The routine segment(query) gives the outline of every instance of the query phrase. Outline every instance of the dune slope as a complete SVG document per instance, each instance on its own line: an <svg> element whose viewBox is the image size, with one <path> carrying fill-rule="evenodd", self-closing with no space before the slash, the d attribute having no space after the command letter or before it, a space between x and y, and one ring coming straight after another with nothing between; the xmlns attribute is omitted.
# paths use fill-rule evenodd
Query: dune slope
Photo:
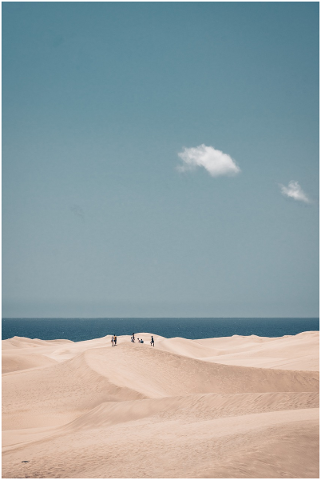
<svg viewBox="0 0 321 480"><path fill-rule="evenodd" d="M128 336L120 337L118 347L111 347L110 337L77 343L62 340L48 341L16 338L3 341L3 478L49 478L53 477L76 478L173 478L309 477L318 477L318 422L319 390L318 373L314 367L318 359L318 332L306 332L302 334L274 339L236 336L224 339L187 340L178 338L168 339L155 335L155 349L148 344L149 333L137 334L146 340L144 344L131 344ZM277 355L280 363L291 365L290 370L268 367L269 360L275 363ZM293 368L301 357L300 369ZM222 357L222 363L213 360ZM261 368L255 367L255 358ZM312 358L313 368L308 369Z"/></svg>

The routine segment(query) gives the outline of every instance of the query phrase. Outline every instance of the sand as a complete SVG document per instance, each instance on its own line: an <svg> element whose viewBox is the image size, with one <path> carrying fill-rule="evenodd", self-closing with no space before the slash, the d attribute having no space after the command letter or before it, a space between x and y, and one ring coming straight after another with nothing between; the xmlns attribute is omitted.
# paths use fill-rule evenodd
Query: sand
<svg viewBox="0 0 321 480"><path fill-rule="evenodd" d="M63 340L48 341L16 337L2 341L3 447L2 478L139 478L143 477L154 478L257 478L262 477L319 478L318 376L319 362L319 332L305 332L297 335L274 338L263 338L252 335L194 340L154 336L156 347L150 347L150 333L139 333L135 335L145 340L145 344L131 343L130 336L118 337L118 346L112 347L109 336L82 342Z"/></svg>

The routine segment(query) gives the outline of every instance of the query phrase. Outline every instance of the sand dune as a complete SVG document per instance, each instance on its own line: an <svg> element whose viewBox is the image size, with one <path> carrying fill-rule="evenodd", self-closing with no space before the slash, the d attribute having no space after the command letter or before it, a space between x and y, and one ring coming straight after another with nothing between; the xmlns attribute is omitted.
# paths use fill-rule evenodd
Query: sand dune
<svg viewBox="0 0 321 480"><path fill-rule="evenodd" d="M248 366L293 370L310 370L319 371L319 360L316 354L319 348L319 337L318 332L304 332L294 336L286 336L278 338L263 338L255 336L245 337L233 336L234 342L228 347L228 338L216 339L205 339L196 341L201 345L207 348L220 349L219 354L215 354L206 360L226 364Z"/></svg>
<svg viewBox="0 0 321 480"><path fill-rule="evenodd" d="M112 347L109 336L84 342L71 342L67 340L46 341L16 337L3 341L3 478L43 477L88 478L117 478L223 477L227 478L254 477L318 477L318 408L319 404L318 359L318 332L307 332L294 336L271 338L232 336L234 337L192 340L180 338L168 339L154 334L155 348L149 346L150 334L143 332L136 335L145 340L144 344L130 343L130 336L119 337L117 347Z"/></svg>
<svg viewBox="0 0 321 480"><path fill-rule="evenodd" d="M35 354L23 355L8 353L10 354L3 353L2 358L2 373L6 373L15 371L20 370L24 370L33 368L42 367L56 363L55 360L49 358L45 356L40 354Z"/></svg>

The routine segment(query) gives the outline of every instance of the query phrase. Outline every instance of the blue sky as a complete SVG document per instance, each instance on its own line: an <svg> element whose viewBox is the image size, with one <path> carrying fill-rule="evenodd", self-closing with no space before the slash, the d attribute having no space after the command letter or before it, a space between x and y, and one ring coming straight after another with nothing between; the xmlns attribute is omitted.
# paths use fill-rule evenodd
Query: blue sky
<svg viewBox="0 0 321 480"><path fill-rule="evenodd" d="M318 3L289 2L243 3L45 3L2 3L3 37L2 103L3 107L2 167L3 171L2 303L4 317L221 316L318 316L319 278L318 266L319 98Z"/></svg>

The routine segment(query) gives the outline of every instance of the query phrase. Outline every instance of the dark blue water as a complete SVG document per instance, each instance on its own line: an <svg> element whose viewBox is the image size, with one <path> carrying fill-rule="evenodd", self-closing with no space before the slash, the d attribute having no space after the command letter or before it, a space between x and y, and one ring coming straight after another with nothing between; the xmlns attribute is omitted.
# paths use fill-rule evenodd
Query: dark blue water
<svg viewBox="0 0 321 480"><path fill-rule="evenodd" d="M82 341L101 337L113 334L118 335L129 335L142 332L153 333L169 338L174 337L183 337L191 339L218 337L225 337L235 335L256 335L264 337L280 337L284 335L294 335L304 331L319 331L319 318L313 318L190 318L113 318L71 319L11 319L3 318L2 323L2 339L11 338L15 336L47 340L58 339L68 339L74 341Z"/></svg>

